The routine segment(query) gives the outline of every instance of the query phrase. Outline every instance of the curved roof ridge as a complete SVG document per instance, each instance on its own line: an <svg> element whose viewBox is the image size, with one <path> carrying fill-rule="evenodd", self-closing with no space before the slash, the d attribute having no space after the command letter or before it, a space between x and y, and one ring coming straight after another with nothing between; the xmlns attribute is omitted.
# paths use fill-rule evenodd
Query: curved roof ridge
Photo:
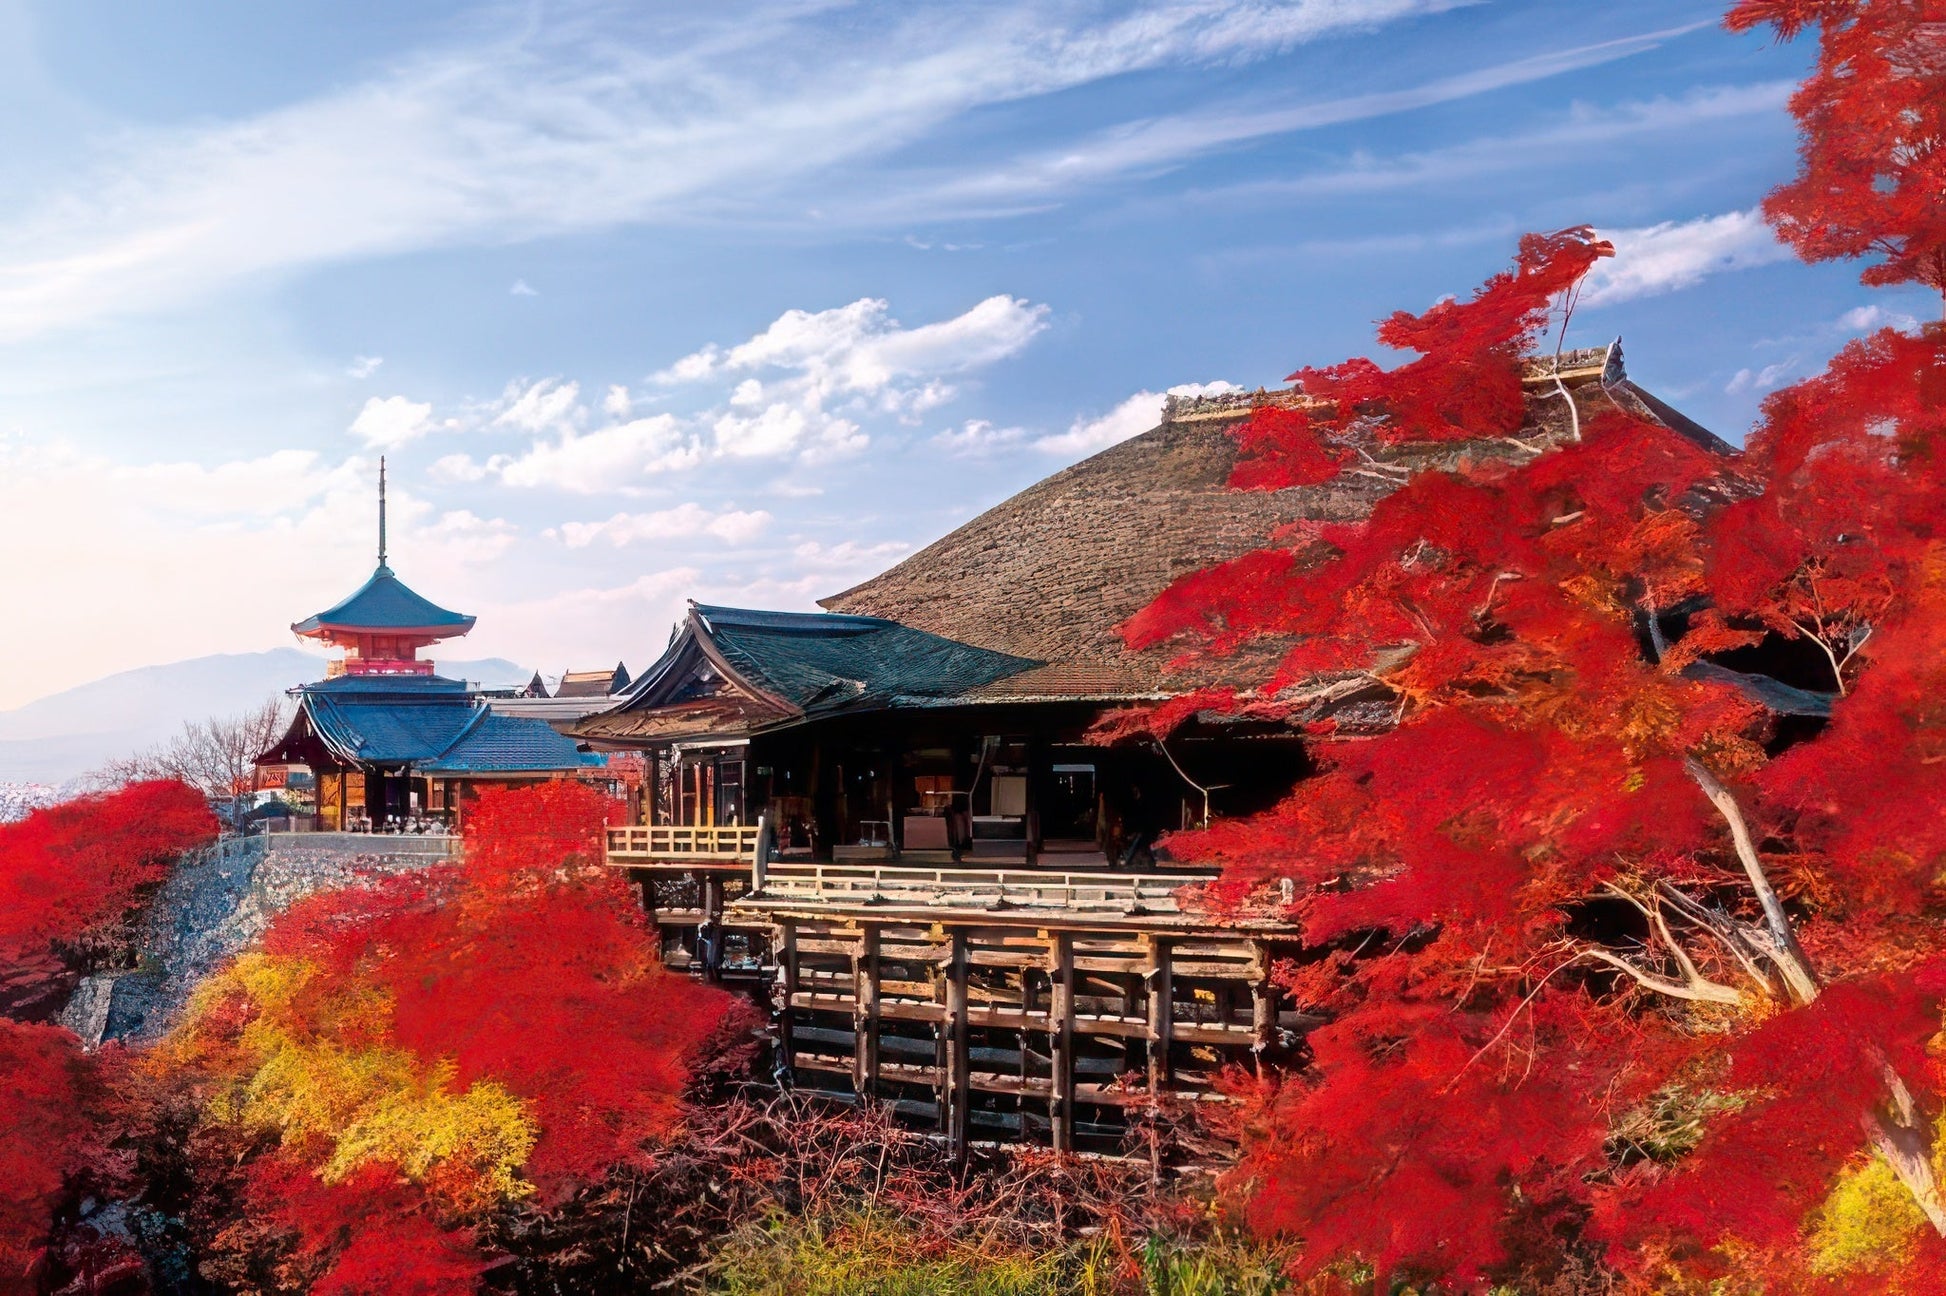
<svg viewBox="0 0 1946 1296"><path fill-rule="evenodd" d="M468 633L477 618L440 607L409 588L385 564L380 564L371 576L356 592L332 607L292 625L292 631L300 635L315 635L329 629L405 631L418 630L446 637Z"/></svg>

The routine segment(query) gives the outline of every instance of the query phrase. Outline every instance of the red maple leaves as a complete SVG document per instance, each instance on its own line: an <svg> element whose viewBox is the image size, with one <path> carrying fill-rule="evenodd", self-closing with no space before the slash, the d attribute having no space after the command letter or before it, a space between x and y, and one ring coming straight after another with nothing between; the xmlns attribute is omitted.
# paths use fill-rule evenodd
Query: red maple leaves
<svg viewBox="0 0 1946 1296"><path fill-rule="evenodd" d="M1739 0L1725 19L1734 31L1770 24L1787 41L1815 26L1820 35L1817 67L1791 98L1791 109L1801 125L1800 174L1766 198L1764 212L1783 238L1808 261L1878 257L1860 276L1867 284L1923 283L1946 295L1946 101L1946 11L1934 0Z"/></svg>
<svg viewBox="0 0 1946 1296"><path fill-rule="evenodd" d="M1288 879L1310 951L1281 972L1298 1005L1321 1015L1304 1072L1253 1100L1247 1169L1256 1221L1304 1237L1307 1271L1354 1259L1411 1282L1546 1284L1606 1264L1649 1286L1760 1272L1781 1290L1860 1282L1927 1291L1910 1260L1945 1253L1946 1207L1933 1167L1946 974L1946 518L1946 333L1882 333L1849 346L1822 376L1772 396L1746 455L1729 459L1586 389L1569 426L1543 427L1521 395L1520 351L1603 248L1573 231L1524 245L1519 264L1468 300L1386 322L1380 338L1424 353L1389 373L1366 360L1295 374L1311 404L1259 413L1241 430L1238 487L1313 485L1353 446L1473 444L1397 486L1360 523L1298 527L1266 548L1177 582L1124 628L1132 647L1173 643L1190 658L1276 642L1282 661L1253 690L1196 694L1149 717L1163 731L1200 709L1313 710L1343 678L1390 695L1394 721L1383 734L1316 745L1319 772L1272 812L1171 839L1175 852L1225 863L1231 888ZM1839 6L1746 4L1737 11L1862 39Z"/></svg>
<svg viewBox="0 0 1946 1296"><path fill-rule="evenodd" d="M324 1291L389 1290L468 1291L488 1262L473 1241L489 1212L520 1202L546 1209L617 1170L650 1165L657 1143L681 1117L683 1096L695 1071L727 1065L748 1047L750 1010L726 994L661 969L652 932L619 876L602 863L602 826L615 807L584 785L562 782L524 791L487 791L470 813L466 861L311 898L278 918L263 945L203 996L197 1014L170 1052L210 1092L209 1155L247 1158L241 1201L248 1249L285 1253L285 1269Z"/></svg>

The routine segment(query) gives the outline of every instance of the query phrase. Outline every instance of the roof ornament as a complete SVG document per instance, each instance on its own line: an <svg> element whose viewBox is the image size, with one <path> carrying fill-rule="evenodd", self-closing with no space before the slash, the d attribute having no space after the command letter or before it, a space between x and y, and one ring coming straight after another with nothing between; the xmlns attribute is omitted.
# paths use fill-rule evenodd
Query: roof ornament
<svg viewBox="0 0 1946 1296"><path fill-rule="evenodd" d="M378 571L390 573L387 564L386 509L386 470L385 457L381 455L380 464L378 501Z"/></svg>

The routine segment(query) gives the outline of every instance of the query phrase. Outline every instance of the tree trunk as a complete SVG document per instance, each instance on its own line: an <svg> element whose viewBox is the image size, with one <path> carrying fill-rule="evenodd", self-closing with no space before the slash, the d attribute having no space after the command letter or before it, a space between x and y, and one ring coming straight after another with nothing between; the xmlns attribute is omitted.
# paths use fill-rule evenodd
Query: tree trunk
<svg viewBox="0 0 1946 1296"><path fill-rule="evenodd" d="M1873 1112L1864 1119L1865 1128L1876 1151L1884 1157L1939 1235L1946 1238L1946 1203L1932 1165L1932 1143L1926 1124L1902 1079L1888 1064L1883 1069L1890 1097L1889 1111Z"/></svg>
<svg viewBox="0 0 1946 1296"><path fill-rule="evenodd" d="M1933 1140L1928 1123L1918 1110L1909 1089L1889 1063L1881 1063L1888 1096L1886 1108L1864 1114L1863 1125L1874 1149L1883 1156L1938 1234L1946 1238L1946 1200L1932 1164ZM1765 913L1769 933L1777 946L1771 955L1787 982L1791 997L1801 1006L1818 997L1820 983L1763 868L1747 823L1734 794L1694 759L1686 762L1688 771L1728 824L1736 851Z"/></svg>

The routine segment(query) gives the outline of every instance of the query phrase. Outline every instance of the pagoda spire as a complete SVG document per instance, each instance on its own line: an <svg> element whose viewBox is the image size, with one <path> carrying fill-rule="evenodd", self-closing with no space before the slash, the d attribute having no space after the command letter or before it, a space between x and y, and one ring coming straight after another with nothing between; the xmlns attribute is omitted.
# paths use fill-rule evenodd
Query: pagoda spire
<svg viewBox="0 0 1946 1296"><path fill-rule="evenodd" d="M381 455L380 466L378 500L378 569L382 572L389 570L387 566L386 501L386 466L385 457Z"/></svg>

